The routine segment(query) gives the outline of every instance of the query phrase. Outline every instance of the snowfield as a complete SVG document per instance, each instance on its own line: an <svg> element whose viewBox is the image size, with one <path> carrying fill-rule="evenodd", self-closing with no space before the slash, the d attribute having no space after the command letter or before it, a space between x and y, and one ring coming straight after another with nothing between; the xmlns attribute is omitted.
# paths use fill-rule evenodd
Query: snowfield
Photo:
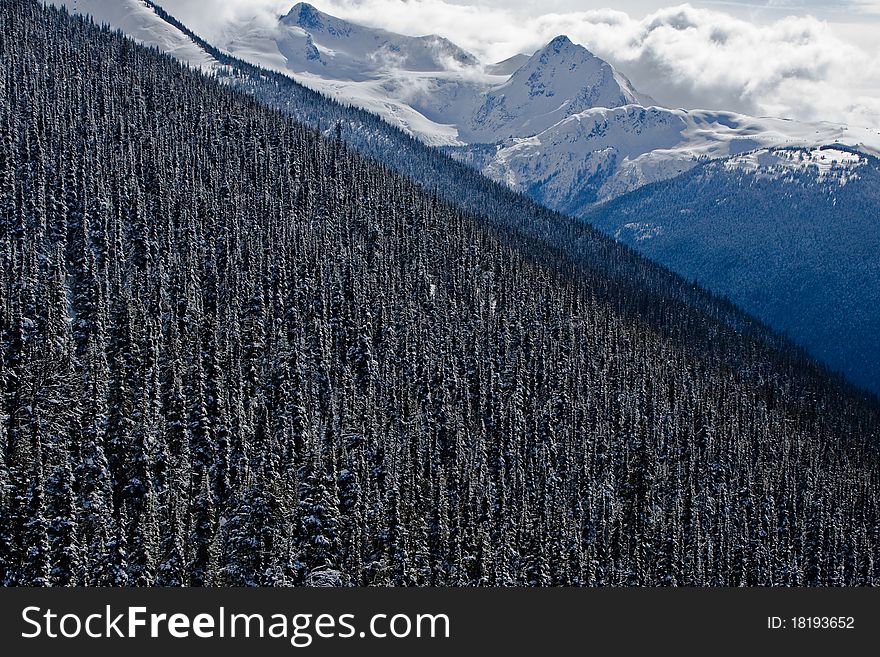
<svg viewBox="0 0 880 657"><path fill-rule="evenodd" d="M790 178L789 174L794 171L801 172L814 172L816 182L833 182L840 186L858 177L858 169L868 163L867 154L832 147L817 148L763 149L724 161L725 167L729 170L738 168L766 178L785 180Z"/></svg>
<svg viewBox="0 0 880 657"><path fill-rule="evenodd" d="M152 8L141 0L52 0L52 4L66 7L69 12L91 16L96 23L108 25L123 32L141 44L152 46L204 71L212 71L220 66L218 62L181 31L158 16Z"/></svg>

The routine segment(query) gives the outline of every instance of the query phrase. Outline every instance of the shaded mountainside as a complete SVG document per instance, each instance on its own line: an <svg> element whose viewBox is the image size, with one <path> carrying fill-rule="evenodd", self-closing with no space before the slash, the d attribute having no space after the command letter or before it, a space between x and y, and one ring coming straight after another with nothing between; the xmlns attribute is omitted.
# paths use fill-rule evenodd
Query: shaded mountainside
<svg viewBox="0 0 880 657"><path fill-rule="evenodd" d="M780 350L672 298L712 300L589 229L566 225L596 261L585 264L549 241L499 230L503 194L491 220L461 209L278 112L114 34L31 2L1 2L0 12L0 214L0 458L0 572L6 585L204 585L373 584L377 585L874 584L880 576L878 406L779 342Z"/></svg>
<svg viewBox="0 0 880 657"><path fill-rule="evenodd" d="M651 258L729 298L769 324L781 330L852 380L880 392L880 159L844 147L814 151L795 149L763 152L720 163L707 163L673 180L637 190L584 215L586 220ZM847 158L844 162L833 161L825 153Z"/></svg>

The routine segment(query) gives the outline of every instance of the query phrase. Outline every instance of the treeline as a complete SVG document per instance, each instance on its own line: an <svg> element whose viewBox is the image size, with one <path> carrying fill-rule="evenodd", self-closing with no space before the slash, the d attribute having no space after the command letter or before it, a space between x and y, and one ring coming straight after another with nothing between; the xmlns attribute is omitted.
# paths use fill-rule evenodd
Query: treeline
<svg viewBox="0 0 880 657"><path fill-rule="evenodd" d="M654 294L639 281L669 274L647 265L628 284L609 275L616 262L640 262L591 231L581 236L607 258L588 265L542 240L500 232L494 223L462 210L278 112L114 34L33 2L0 2L0 522L0 576L6 585L609 585L874 584L879 576L877 405L792 353L777 351L701 312Z"/></svg>

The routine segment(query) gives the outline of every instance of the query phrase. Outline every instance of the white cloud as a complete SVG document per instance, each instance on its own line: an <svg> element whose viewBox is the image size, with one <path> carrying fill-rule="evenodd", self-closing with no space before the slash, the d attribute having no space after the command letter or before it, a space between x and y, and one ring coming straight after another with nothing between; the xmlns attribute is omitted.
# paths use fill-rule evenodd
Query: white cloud
<svg viewBox="0 0 880 657"><path fill-rule="evenodd" d="M361 23L408 34L440 33L487 62L497 61L519 52L531 52L561 33L613 63L641 89L663 103L677 106L731 109L754 114L777 115L806 120L822 119L880 128L880 58L876 49L868 51L840 38L828 24L808 15L790 16L760 25L718 10L684 5L659 9L638 18L612 8L537 14L534 3L514 3L513 8L473 4L460 4L447 0L313 0L314 5L329 13ZM290 8L291 0L159 0L163 6L209 38L219 33L224 24L258 13L270 21ZM874 0L855 0L849 4L866 9L879 4Z"/></svg>
<svg viewBox="0 0 880 657"><path fill-rule="evenodd" d="M259 20L268 25L273 24L279 15L286 13L295 2L288 0L154 0L156 4L161 6L175 17L201 36L211 41L221 38L227 28L249 20Z"/></svg>

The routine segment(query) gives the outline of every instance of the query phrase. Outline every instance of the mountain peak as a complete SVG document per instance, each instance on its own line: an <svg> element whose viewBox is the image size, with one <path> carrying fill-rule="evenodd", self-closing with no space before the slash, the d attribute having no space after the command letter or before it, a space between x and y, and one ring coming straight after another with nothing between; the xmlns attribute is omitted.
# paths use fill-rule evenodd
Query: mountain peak
<svg viewBox="0 0 880 657"><path fill-rule="evenodd" d="M637 93L626 78L618 74L610 64L592 54L589 50L572 42L566 35L559 35L539 50L511 75L508 81L485 95L486 100L473 116L472 127L475 138L493 142L511 137L526 137L538 134L567 117L595 107L612 108L638 103L646 98Z"/></svg>
<svg viewBox="0 0 880 657"><path fill-rule="evenodd" d="M536 62L541 62L545 63L558 60L569 61L576 66L587 62L591 62L598 67L606 66L611 67L608 63L597 57L589 50L583 46L573 42L565 35L560 35L551 40L547 45L537 51L532 59Z"/></svg>
<svg viewBox="0 0 880 657"><path fill-rule="evenodd" d="M292 7L286 16L282 17L282 21L286 23L293 23L306 29L315 30L323 29L324 25L323 22L324 14L311 4L304 2L299 2Z"/></svg>
<svg viewBox="0 0 880 657"><path fill-rule="evenodd" d="M575 45L569 38L567 35L559 35L550 41L547 47L559 50L560 49L566 47Z"/></svg>

